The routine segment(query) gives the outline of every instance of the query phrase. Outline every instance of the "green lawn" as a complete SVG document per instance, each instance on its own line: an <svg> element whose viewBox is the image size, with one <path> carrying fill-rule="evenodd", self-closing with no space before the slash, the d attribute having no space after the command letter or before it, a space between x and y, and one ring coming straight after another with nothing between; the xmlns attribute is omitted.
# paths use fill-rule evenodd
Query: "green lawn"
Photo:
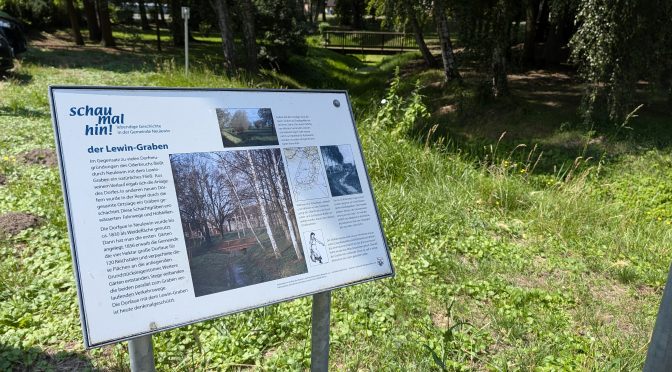
<svg viewBox="0 0 672 372"><path fill-rule="evenodd" d="M307 57L296 57L288 74L266 71L259 78L226 78L199 61L217 61L218 56L204 48L188 78L180 70L179 49L162 54L92 47L64 49L45 46L30 49L14 75L0 85L0 213L23 211L40 216L43 223L0 242L0 370L129 370L126 343L89 351L83 348L58 170L22 161L25 151L54 147L47 96L49 84L239 87L304 87L348 89L354 104L364 152L397 274L395 278L333 291L331 365L334 370L432 370L442 363L455 370L641 370L671 256L672 238L672 156L669 137L670 111L660 104L644 111L623 131L610 125L583 128L575 114L574 86L551 76L547 86L535 73L521 73L511 103L480 102L477 73L468 71L466 85L441 87L439 71L422 69L410 54L366 64L357 58L337 55L311 46ZM310 297L161 333L153 337L159 370L235 370L256 366L264 370L302 370L309 367ZM402 66L399 87L386 91L395 66ZM410 94L417 78L421 96ZM385 97L395 105L382 106Z"/></svg>

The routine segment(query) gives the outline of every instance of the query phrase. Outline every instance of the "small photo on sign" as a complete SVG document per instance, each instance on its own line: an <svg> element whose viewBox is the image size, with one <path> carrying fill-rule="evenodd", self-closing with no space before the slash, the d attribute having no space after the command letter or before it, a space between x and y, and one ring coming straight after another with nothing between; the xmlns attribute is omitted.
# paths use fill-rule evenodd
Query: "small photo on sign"
<svg viewBox="0 0 672 372"><path fill-rule="evenodd" d="M279 145L271 109L269 108L216 108L216 114L224 148L236 147L263 146Z"/></svg>
<svg viewBox="0 0 672 372"><path fill-rule="evenodd" d="M322 230L318 229L310 230L304 233L304 237L303 241L306 242L307 248L308 257L307 261L309 262L310 266L317 266L328 263L330 261L327 248L324 242L324 239L322 234Z"/></svg>
<svg viewBox="0 0 672 372"><path fill-rule="evenodd" d="M306 273L307 269L297 222L279 149L262 149L218 152L171 154L170 159L195 296L201 296Z"/></svg>
<svg viewBox="0 0 672 372"><path fill-rule="evenodd" d="M362 190L352 151L350 145L334 145L330 146L320 146L328 181L332 197L362 193Z"/></svg>

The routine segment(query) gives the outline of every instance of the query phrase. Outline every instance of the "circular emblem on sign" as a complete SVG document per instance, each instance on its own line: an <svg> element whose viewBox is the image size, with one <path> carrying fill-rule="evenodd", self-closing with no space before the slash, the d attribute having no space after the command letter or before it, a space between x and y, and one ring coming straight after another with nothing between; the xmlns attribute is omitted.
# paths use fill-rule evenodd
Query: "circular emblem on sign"
<svg viewBox="0 0 672 372"><path fill-rule="evenodd" d="M340 108L340 101L336 99L334 100L333 101L333 105L338 108L339 106Z"/></svg>

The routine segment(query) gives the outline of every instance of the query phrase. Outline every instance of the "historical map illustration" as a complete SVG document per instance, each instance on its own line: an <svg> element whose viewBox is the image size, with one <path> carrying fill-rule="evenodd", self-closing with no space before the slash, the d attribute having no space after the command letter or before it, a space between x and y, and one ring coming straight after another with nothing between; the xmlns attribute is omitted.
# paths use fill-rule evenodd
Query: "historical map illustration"
<svg viewBox="0 0 672 372"><path fill-rule="evenodd" d="M283 149L287 164L291 183L297 200L308 200L312 199L325 198L330 196L329 190L319 152L318 147L314 146L309 147L287 148Z"/></svg>

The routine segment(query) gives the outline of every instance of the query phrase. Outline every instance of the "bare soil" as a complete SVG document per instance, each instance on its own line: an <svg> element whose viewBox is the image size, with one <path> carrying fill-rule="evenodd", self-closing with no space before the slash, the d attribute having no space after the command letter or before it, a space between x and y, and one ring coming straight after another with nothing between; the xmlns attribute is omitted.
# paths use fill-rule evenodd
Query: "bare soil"
<svg viewBox="0 0 672 372"><path fill-rule="evenodd" d="M24 212L10 212L0 216L0 236L6 235L7 236L13 236L29 228L33 228L39 226L42 220L39 216Z"/></svg>
<svg viewBox="0 0 672 372"><path fill-rule="evenodd" d="M57 158L54 150L50 149L35 149L19 154L19 158L22 163L29 165L42 165L50 167L55 167L57 164Z"/></svg>
<svg viewBox="0 0 672 372"><path fill-rule="evenodd" d="M0 186L5 185L7 182L7 178L4 174L0 174Z"/></svg>

